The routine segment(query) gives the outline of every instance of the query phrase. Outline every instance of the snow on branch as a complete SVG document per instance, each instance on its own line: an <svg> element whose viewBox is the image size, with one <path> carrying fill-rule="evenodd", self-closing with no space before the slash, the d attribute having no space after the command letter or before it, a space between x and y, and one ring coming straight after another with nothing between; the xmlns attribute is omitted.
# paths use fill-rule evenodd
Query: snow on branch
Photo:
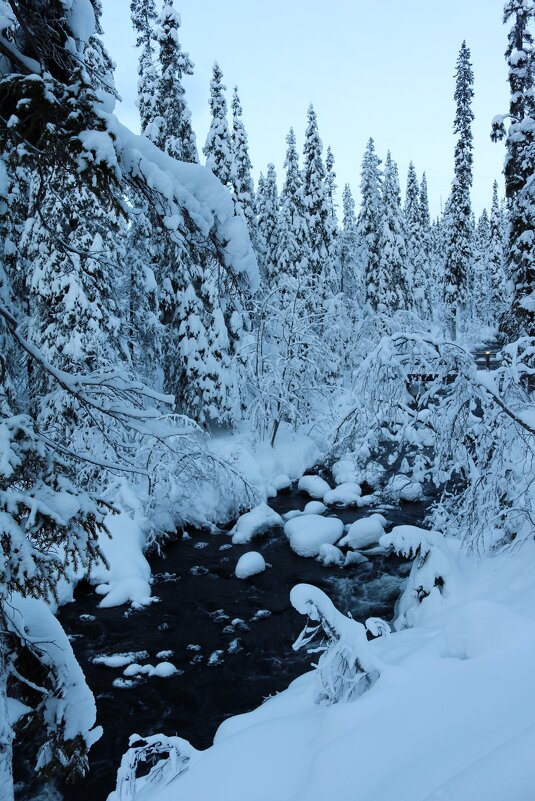
<svg viewBox="0 0 535 801"><path fill-rule="evenodd" d="M117 776L116 790L110 794L108 801L132 801L140 796L142 792L152 794L166 786L187 771L196 760L199 754L188 741L176 736L167 736L160 734L142 737L134 733L129 739L130 747L123 756ZM147 765L150 766L147 773Z"/></svg>
<svg viewBox="0 0 535 801"><path fill-rule="evenodd" d="M439 340L421 332L397 331L384 336L355 373L353 391L358 401L338 425L332 448L334 452L363 449L393 464L403 459L426 465L422 478L432 482L442 490L442 497L432 510L430 520L432 526L462 539L469 547L484 551L513 541L520 542L535 533L535 405L532 392L535 343L531 338L522 338L504 349L502 367L490 373L478 371L471 353L457 344Z"/></svg>
<svg viewBox="0 0 535 801"><path fill-rule="evenodd" d="M316 636L323 634L325 638L318 647L309 649L309 652L322 652L316 668L317 684L315 697L316 703L329 705L335 703L351 701L361 695L376 682L380 674L379 663L373 656L367 639L365 626L339 612L325 593L317 587L307 584L300 584L293 587L290 594L290 601L295 609L315 625L307 624L293 646L294 651L308 646Z"/></svg>

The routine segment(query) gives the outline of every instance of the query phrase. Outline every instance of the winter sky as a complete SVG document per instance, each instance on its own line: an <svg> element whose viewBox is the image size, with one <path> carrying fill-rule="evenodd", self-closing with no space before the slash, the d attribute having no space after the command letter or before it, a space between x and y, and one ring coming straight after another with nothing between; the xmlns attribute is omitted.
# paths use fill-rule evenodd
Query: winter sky
<svg viewBox="0 0 535 801"><path fill-rule="evenodd" d="M308 103L315 103L323 146L332 146L339 189L348 181L358 199L360 164L367 139L372 136L383 160L389 147L399 166L403 193L409 160L413 160L418 174L427 171L432 214L436 214L449 193L453 168L454 67L463 38L471 49L475 77L474 128L475 151L473 204L477 214L490 203L493 179L501 179L504 145L491 143L489 136L492 117L508 109L507 68L503 57L508 31L502 24L503 0L329 0L175 0L174 5L182 15L181 42L195 64L195 75L184 80L199 148L203 145L209 125L208 95L213 62L217 59L223 71L230 105L231 87L238 84L256 179L272 160L281 178L288 129L293 125L300 149L303 141ZM104 4L105 43L117 64L116 83L122 98L118 116L136 130L139 124L135 105L137 57L129 15L129 0L106 0Z"/></svg>

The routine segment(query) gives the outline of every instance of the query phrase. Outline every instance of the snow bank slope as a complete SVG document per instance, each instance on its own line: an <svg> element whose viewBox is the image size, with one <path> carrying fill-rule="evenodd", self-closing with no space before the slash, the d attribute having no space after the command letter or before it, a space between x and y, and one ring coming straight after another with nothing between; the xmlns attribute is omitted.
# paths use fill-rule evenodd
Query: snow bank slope
<svg viewBox="0 0 535 801"><path fill-rule="evenodd" d="M198 761L169 787L151 794L152 801L276 801L323 801L327 798L345 801L437 801L532 801L535 784L535 761L531 758L535 737L535 694L533 690L533 666L535 658L535 543L529 543L520 551L476 564L465 559L461 566L464 579L441 605L421 603L420 625L374 641L371 647L384 666L379 680L367 693L354 702L324 707L313 704L313 674L302 676L286 690L251 713L230 719L221 726L212 747L200 753Z"/></svg>

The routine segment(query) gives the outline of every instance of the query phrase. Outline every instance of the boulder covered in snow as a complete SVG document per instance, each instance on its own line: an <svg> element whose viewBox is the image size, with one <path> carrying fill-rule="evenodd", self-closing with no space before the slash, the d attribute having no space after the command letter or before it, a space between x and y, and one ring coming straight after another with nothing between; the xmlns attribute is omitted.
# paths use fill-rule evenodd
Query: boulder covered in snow
<svg viewBox="0 0 535 801"><path fill-rule="evenodd" d="M420 500L423 495L423 491L421 483L413 480L407 475L400 474L395 476L390 480L385 488L385 493L392 498L397 500L410 501Z"/></svg>
<svg viewBox="0 0 535 801"><path fill-rule="evenodd" d="M334 545L325 543L320 546L319 553L317 559L324 567L341 564L344 560L344 556L340 549Z"/></svg>
<svg viewBox="0 0 535 801"><path fill-rule="evenodd" d="M369 561L366 556L357 551L349 551L346 555L343 566L345 568L365 563Z"/></svg>
<svg viewBox="0 0 535 801"><path fill-rule="evenodd" d="M278 492L283 491L291 489L292 483L292 479L287 475L282 473L277 475L272 479L271 483L274 488Z"/></svg>
<svg viewBox="0 0 535 801"><path fill-rule="evenodd" d="M325 493L330 490L329 484L319 476L315 475L305 475L298 481L298 490L307 494L314 499L323 499Z"/></svg>
<svg viewBox="0 0 535 801"><path fill-rule="evenodd" d="M255 537L259 536L274 527L283 525L283 521L279 514L269 507L266 503L262 503L240 517L233 528L230 532L233 544L245 544L251 541Z"/></svg>
<svg viewBox="0 0 535 801"><path fill-rule="evenodd" d="M338 485L335 489L331 489L326 492L323 497L323 502L327 505L334 505L344 507L358 505L359 500L362 493L359 484L352 482L346 482Z"/></svg>
<svg viewBox="0 0 535 801"><path fill-rule="evenodd" d="M238 561L235 570L236 577L240 579L245 579L251 576L264 572L266 568L266 563L262 555L259 552L251 551L242 555Z"/></svg>
<svg viewBox="0 0 535 801"><path fill-rule="evenodd" d="M284 527L285 534L289 538L291 549L300 556L314 557L319 555L321 546L325 544L334 545L343 533L343 522L337 518L331 517L324 517L314 514L307 514L289 520Z"/></svg>
<svg viewBox="0 0 535 801"><path fill-rule="evenodd" d="M351 524L346 535L340 541L339 545L355 550L368 547L377 543L384 533L384 529L387 523L386 519L382 514L375 513L366 518L362 518Z"/></svg>
<svg viewBox="0 0 535 801"><path fill-rule="evenodd" d="M320 501L310 501L304 506L303 514L323 514L326 510L325 504Z"/></svg>

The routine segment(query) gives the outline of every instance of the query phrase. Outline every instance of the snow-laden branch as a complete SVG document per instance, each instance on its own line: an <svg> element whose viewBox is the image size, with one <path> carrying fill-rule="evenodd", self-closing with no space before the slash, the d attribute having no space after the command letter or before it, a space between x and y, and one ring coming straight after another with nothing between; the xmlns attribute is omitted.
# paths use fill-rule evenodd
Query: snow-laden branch
<svg viewBox="0 0 535 801"><path fill-rule="evenodd" d="M367 639L365 626L339 612L325 593L314 585L300 584L293 587L290 594L290 600L293 606L299 613L308 617L316 626L307 625L292 647L296 650L306 646L322 631L327 640L309 652L322 651L317 667L316 703L330 704L350 701L364 693L380 676L380 664L373 656Z"/></svg>

